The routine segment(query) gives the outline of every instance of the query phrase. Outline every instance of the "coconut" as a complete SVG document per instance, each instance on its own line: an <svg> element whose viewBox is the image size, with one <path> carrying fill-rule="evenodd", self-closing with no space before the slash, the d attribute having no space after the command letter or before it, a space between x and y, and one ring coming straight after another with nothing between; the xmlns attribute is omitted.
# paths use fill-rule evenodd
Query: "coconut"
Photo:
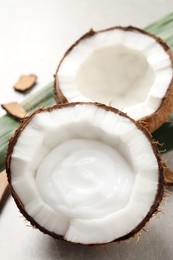
<svg viewBox="0 0 173 260"><path fill-rule="evenodd" d="M173 123L171 122L165 122L161 127L152 134L153 139L156 140L157 140L158 149L160 150L162 159L163 159L165 165L164 168L164 174L165 184L168 186L173 185L173 166L172 159L173 153L172 149L173 145L172 138Z"/></svg>
<svg viewBox="0 0 173 260"><path fill-rule="evenodd" d="M55 238L63 239L74 243L89 244L101 244L128 239L133 236L141 230L157 210L163 195L163 166L156 147L153 143L150 135L142 126L119 110L96 103L71 103L38 110L21 124L10 141L7 153L6 168L12 194L19 209L32 225Z"/></svg>
<svg viewBox="0 0 173 260"><path fill-rule="evenodd" d="M91 101L98 102L115 107L126 113L134 119L139 121L147 127L150 132L152 132L159 127L162 123L166 121L173 108L173 72L172 68L173 64L172 54L170 49L166 43L161 39L140 29L131 26L127 27L121 27L120 26L95 32L91 30L74 43L67 51L61 61L57 69L55 77L55 96L58 103L82 101L86 102Z"/></svg>

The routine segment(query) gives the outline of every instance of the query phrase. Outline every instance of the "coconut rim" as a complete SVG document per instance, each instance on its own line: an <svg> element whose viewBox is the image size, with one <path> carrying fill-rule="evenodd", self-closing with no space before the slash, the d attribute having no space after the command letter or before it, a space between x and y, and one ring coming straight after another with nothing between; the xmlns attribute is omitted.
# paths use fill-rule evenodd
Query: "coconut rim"
<svg viewBox="0 0 173 260"><path fill-rule="evenodd" d="M152 37L164 50L168 55L170 59L172 70L173 68L173 53L168 45L164 40L157 36L153 34L139 28L132 26L115 26L109 28L96 31L95 31L91 28L88 32L83 35L76 41L70 46L64 54L58 65L57 69L54 76L54 87L53 91L56 103L69 103L68 99L64 96L61 90L58 79L58 75L59 69L62 63L66 57L71 51L72 49L78 45L81 40L88 38L100 33L118 29L125 31L136 31L144 35L147 35L148 37ZM162 98L160 104L156 110L152 113L148 115L143 117L137 121L142 124L151 132L152 132L158 128L163 122L167 120L168 116L171 112L173 108L173 102L168 104L166 103L170 100L173 101L173 75L168 86L165 94ZM160 113L164 114L164 120L158 120L158 113ZM153 118L156 117L156 119L154 123L152 122L152 118Z"/></svg>
<svg viewBox="0 0 173 260"><path fill-rule="evenodd" d="M25 211L25 207L16 193L11 182L11 171L10 166L11 162L11 158L13 151L13 149L19 138L21 133L27 126L32 119L38 114L44 112L51 112L57 109L62 109L67 107L71 107L82 104L87 104L94 105L107 111L110 111L125 117L132 121L136 125L138 129L142 131L150 143L158 164L158 186L155 198L147 214L142 221L127 234L112 241L104 243L103 244L108 244L114 242L123 241L135 236L135 234L139 233L149 221L155 212L157 213L159 205L162 200L164 192L164 186L163 167L161 159L155 143L152 140L150 133L142 126L124 113L115 108L107 106L103 104L90 102L73 102L75 103L59 104L44 109L42 108L36 111L21 124L15 132L13 137L10 138L7 151L6 160L6 168L7 176L10 187L11 193L20 211L24 216L31 224L33 227L37 228L44 233L49 235L56 239L60 239L67 242L74 243L66 240L64 237L48 230L40 225ZM86 244L89 245L103 245L100 243L96 243L94 244ZM75 243L76 244L82 244L80 243Z"/></svg>

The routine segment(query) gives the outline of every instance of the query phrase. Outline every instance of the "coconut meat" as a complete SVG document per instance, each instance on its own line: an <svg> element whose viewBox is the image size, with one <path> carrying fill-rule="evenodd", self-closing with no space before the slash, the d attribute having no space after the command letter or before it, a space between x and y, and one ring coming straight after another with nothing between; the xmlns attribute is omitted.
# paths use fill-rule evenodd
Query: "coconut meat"
<svg viewBox="0 0 173 260"><path fill-rule="evenodd" d="M173 75L171 58L160 43L148 35L135 30L130 31L116 28L109 30L99 32L89 37L84 38L77 43L65 56L60 65L56 76L56 80L63 94L69 102L78 101L95 101L110 105L124 111L130 116L136 120L138 120L153 113L158 109L170 83Z"/></svg>
<svg viewBox="0 0 173 260"><path fill-rule="evenodd" d="M79 104L59 109L36 114L21 133L13 150L11 161L11 181L13 189L23 204L27 214L46 230L62 236L68 241L86 244L106 243L126 235L136 227L147 215L154 201L158 187L158 175L159 169L157 160L147 137L130 119L92 104Z"/></svg>

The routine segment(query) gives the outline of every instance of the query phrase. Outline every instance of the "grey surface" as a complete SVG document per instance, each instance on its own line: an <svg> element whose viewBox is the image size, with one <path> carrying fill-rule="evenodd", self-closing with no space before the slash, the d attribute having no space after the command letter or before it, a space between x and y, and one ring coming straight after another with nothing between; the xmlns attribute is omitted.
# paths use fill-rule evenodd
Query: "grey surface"
<svg viewBox="0 0 173 260"><path fill-rule="evenodd" d="M165 15L173 10L173 1L167 0L87 0L36 0L7 0L5 1L0 1L0 66L1 70L0 77L0 103L15 100L20 102L23 98L22 94L15 93L11 87L21 73L36 73L39 77L39 85L40 87L52 80L52 76L55 70L59 60L68 46L83 33L92 27L99 29L119 24L126 25L131 24L142 27ZM74 245L60 241L55 240L30 227L19 212L12 198L9 198L3 209L0 213L0 260L53 260L57 259L68 260L110 259L123 260L173 260L173 190L169 190L170 195L165 200L161 213L154 217L151 222L146 228L148 232L143 231L140 239L133 238L127 242L122 242L118 244L113 243L106 246L88 246ZM1 109L0 114L3 113Z"/></svg>
<svg viewBox="0 0 173 260"><path fill-rule="evenodd" d="M0 224L0 260L10 260L14 259L23 260L23 259L30 260L37 260L41 259L44 260L48 259L55 260L59 259L66 260L84 260L93 259L104 260L108 259L113 260L113 259L120 260L173 260L173 189L169 189L166 193L167 195L160 209L162 211L157 214L145 228L142 232L141 237L132 238L128 241L117 243L113 243L103 246L89 246L77 245L57 240L43 234L39 231L32 228L19 212L12 198L10 196L1 213Z"/></svg>

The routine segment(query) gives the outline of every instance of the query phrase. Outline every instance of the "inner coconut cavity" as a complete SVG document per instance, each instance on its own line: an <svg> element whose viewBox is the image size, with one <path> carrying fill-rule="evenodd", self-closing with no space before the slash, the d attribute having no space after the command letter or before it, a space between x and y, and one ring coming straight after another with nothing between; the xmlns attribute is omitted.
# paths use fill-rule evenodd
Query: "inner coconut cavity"
<svg viewBox="0 0 173 260"><path fill-rule="evenodd" d="M50 232L63 236L66 240L85 244L104 243L123 237L135 228L146 216L153 204L158 187L158 163L149 141L143 132L129 119L123 116L92 104L76 104L59 109L36 114L21 133L14 148L11 159L11 180L14 191L20 199L28 215L42 227Z"/></svg>
<svg viewBox="0 0 173 260"><path fill-rule="evenodd" d="M81 64L81 65L76 74L75 82L82 94L83 94L93 100L99 100L100 102L110 104L114 102L118 108L123 108L128 106L133 105L139 102L144 102L151 87L154 81L154 72L152 68L148 62L144 54L138 51L135 51L120 45L97 49Z"/></svg>
<svg viewBox="0 0 173 260"><path fill-rule="evenodd" d="M132 117L137 120L142 118L155 112L160 105L161 101L165 94L172 78L172 67L170 57L164 49L162 45L153 38L139 31L130 31L123 29L116 28L109 30L96 33L82 39L66 54L59 67L56 80L63 94L69 102L78 101L95 101L116 107L126 112Z"/></svg>

